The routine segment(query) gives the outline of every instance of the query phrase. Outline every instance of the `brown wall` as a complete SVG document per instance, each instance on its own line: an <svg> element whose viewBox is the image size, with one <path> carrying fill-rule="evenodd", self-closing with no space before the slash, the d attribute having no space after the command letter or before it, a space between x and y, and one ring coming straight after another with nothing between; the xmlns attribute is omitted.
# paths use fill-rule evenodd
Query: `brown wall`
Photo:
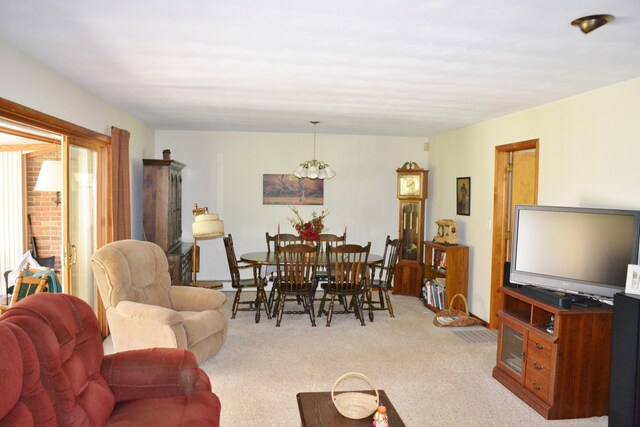
<svg viewBox="0 0 640 427"><path fill-rule="evenodd" d="M62 235L62 204L56 207L54 203L55 192L48 192L34 191L34 189L41 166L43 160L60 160L62 155L58 152L32 157L26 157L27 212L31 218L32 227L36 242L38 257L49 257L55 255L56 259L55 267L56 271L61 271ZM27 223L28 242L27 247L31 250L31 231Z"/></svg>

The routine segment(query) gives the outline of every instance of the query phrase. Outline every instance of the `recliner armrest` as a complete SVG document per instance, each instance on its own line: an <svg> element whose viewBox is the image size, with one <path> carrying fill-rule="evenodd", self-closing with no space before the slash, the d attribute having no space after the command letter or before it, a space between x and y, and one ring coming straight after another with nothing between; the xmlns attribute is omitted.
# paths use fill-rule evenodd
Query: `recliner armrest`
<svg viewBox="0 0 640 427"><path fill-rule="evenodd" d="M160 398L181 395L189 395L196 391L211 391L211 386L208 376L199 368L194 355L190 351L182 349L153 348L151 349L135 350L120 352L105 356L101 368L101 373L114 394L116 402L128 400L151 398Z"/></svg>
<svg viewBox="0 0 640 427"><path fill-rule="evenodd" d="M173 308L178 311L193 311L216 310L222 308L226 301L226 297L222 292L212 289L183 286L172 286L169 290L169 295Z"/></svg>
<svg viewBox="0 0 640 427"><path fill-rule="evenodd" d="M117 313L122 316L127 318L167 325L173 325L181 322L182 318L175 310L159 306L151 305L129 301L121 301L115 308Z"/></svg>

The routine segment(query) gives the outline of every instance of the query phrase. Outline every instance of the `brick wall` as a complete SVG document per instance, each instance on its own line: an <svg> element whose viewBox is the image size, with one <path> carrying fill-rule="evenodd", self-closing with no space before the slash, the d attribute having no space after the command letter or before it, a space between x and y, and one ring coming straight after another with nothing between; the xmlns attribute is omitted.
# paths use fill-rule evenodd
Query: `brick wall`
<svg viewBox="0 0 640 427"><path fill-rule="evenodd" d="M27 157L26 161L27 179L27 213L30 214L33 233L36 239L38 257L45 257L56 256L55 268L57 271L61 270L62 238L62 204L56 207L54 203L55 193L49 192L33 191L43 160L61 160L61 153L56 152L34 157ZM31 250L31 232L27 223L28 246Z"/></svg>

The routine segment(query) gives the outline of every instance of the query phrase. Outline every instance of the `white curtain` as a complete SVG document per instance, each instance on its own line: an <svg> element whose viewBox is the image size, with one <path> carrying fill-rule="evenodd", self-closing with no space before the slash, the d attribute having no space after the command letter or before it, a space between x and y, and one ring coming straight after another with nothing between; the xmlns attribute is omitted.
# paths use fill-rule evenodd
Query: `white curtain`
<svg viewBox="0 0 640 427"><path fill-rule="evenodd" d="M0 152L0 207L0 237L0 273L2 277L0 281L0 303L4 303L5 291L4 272L14 267L20 260L25 251L23 244L23 209L22 152Z"/></svg>

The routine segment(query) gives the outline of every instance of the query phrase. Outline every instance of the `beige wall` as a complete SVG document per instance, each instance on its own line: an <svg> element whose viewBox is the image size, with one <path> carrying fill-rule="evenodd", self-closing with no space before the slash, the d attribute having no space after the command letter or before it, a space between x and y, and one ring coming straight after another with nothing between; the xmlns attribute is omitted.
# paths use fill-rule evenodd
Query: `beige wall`
<svg viewBox="0 0 640 427"><path fill-rule="evenodd" d="M110 134L110 127L114 126L131 131L130 145L132 200L132 233L135 238L142 238L142 168L141 159L153 156L153 129L140 120L128 113L115 107L62 76L5 43L0 40L0 97L6 99L103 134Z"/></svg>
<svg viewBox="0 0 640 427"><path fill-rule="evenodd" d="M470 283L470 309L482 318L488 319L489 305L494 146L535 138L540 138L540 169L539 204L640 208L640 192L637 188L637 161L640 157L640 145L637 141L640 130L640 78L430 138L430 153L423 152L423 139L318 135L318 158L329 162L339 175L325 184L325 207L306 207L301 210L307 217L312 210L329 209L328 226L337 233L347 225L351 241L372 241L375 251L381 251L381 242L386 234L397 234L397 200L395 196L395 169L407 160L415 160L422 165L429 161L429 198L427 204L427 239L435 233L434 221L439 218L456 218L461 242L471 247ZM261 181L263 173L290 172L297 163L310 157L312 149L312 135L159 131L155 134L149 126L125 111L118 109L8 45L0 40L0 96L10 100L101 133L108 133L111 125L131 131L132 226L134 238L142 238L142 158L160 158L163 148L171 148L174 158L186 163L183 225L185 241L189 241L191 220L188 214L195 201L223 214L227 231L235 234L238 252L263 248L261 237L266 230L287 229L290 212L286 206L262 206ZM203 242L203 277L208 278L229 277L221 241ZM471 217L455 216L455 178L469 175L472 180Z"/></svg>
<svg viewBox="0 0 640 427"><path fill-rule="evenodd" d="M295 232L287 219L293 215L286 205L262 205L262 175L266 173L291 173L302 161L311 159L313 152L313 134L196 132L174 131L156 131L156 158L161 158L163 149L171 149L172 158L188 165L183 171L183 241L192 241L191 228L193 202L209 207L210 211L219 213L225 224L225 231L232 234L237 253L266 250L265 232L276 233L279 223L282 232ZM326 223L331 233L342 234L346 225L348 242L372 243L372 253L382 253L385 235L398 236L398 201L396 197L396 169L410 159L425 167L427 158L423 139L417 138L330 135L319 133L317 139L317 158L328 162L337 174L333 179L325 181L324 206L303 206L299 209L306 220L313 211L330 210ZM222 240L201 242L201 272L198 278L204 280L219 279L228 280L229 274Z"/></svg>
<svg viewBox="0 0 640 427"><path fill-rule="evenodd" d="M453 218L458 221L460 242L471 247L470 260L470 311L484 319L489 318L492 231L494 158L495 146L536 138L540 139L539 204L588 207L611 207L640 210L640 191L638 175L640 155L640 79L634 79L528 110L430 138L429 166L430 176L428 223L438 218ZM463 176L471 176L471 216L457 216L455 209L455 179ZM428 235L435 232L433 225Z"/></svg>

